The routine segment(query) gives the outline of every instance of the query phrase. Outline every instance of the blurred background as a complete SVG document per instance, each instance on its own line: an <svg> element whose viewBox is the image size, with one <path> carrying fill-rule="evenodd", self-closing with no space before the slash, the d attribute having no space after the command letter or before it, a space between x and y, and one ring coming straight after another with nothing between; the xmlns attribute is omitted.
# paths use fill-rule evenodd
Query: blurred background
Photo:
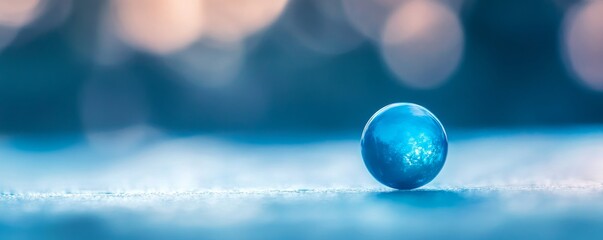
<svg viewBox="0 0 603 240"><path fill-rule="evenodd" d="M212 237L218 239L342 238L399 239L399 235L420 238L509 239L514 238L575 239L603 236L603 127L603 0L111 0L99 1L55 0L0 0L0 239L162 239ZM435 180L417 191L391 191L374 180L363 165L358 139L366 122L377 109L394 102L415 102L431 110L445 126L450 142L446 165Z"/></svg>
<svg viewBox="0 0 603 240"><path fill-rule="evenodd" d="M416 102L433 111L448 128L484 128L550 126L603 123L603 1L535 0L452 0L448 1L426 0L273 0L251 1L190 0L186 1L158 0L100 1L47 0L0 0L0 135L56 134L82 134L93 140L99 134L144 139L147 134L162 133L252 132L359 132L370 116L381 107L392 102Z"/></svg>

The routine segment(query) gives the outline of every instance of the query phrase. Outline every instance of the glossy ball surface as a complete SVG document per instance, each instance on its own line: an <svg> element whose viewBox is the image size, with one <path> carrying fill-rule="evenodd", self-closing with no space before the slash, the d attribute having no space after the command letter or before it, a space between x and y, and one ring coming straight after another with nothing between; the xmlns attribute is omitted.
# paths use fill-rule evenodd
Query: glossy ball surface
<svg viewBox="0 0 603 240"><path fill-rule="evenodd" d="M445 162L448 148L447 136L441 123L433 114L423 107L412 103L396 103L385 106L374 114L365 126L361 139L362 158L371 175L383 184L396 189L412 189L425 185L435 178L442 168Z"/></svg>

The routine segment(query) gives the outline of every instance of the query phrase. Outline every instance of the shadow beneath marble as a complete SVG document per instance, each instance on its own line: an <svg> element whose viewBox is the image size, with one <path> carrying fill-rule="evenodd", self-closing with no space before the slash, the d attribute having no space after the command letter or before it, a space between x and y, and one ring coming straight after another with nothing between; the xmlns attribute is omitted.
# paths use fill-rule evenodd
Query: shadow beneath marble
<svg viewBox="0 0 603 240"><path fill-rule="evenodd" d="M368 196L377 201L391 203L402 206L408 206L418 208L447 208L474 205L483 201L481 198L460 191L444 190L436 190L428 189L426 190L420 189L418 190L399 190L384 192L373 193Z"/></svg>

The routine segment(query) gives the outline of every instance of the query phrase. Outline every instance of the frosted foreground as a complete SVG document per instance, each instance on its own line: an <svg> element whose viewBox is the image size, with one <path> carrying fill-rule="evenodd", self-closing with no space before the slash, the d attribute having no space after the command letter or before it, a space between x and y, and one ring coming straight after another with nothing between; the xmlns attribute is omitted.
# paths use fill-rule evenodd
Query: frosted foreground
<svg viewBox="0 0 603 240"><path fill-rule="evenodd" d="M490 131L466 133L451 133L449 158L440 175L426 187L413 191L392 191L376 183L366 171L360 159L358 141L352 138L277 140L250 141L246 138L205 137L161 139L127 151L117 152L74 141L43 148L22 139L1 139L0 147L0 239L104 239L180 239L353 238L495 238L600 239L603 235L603 160L603 131L596 127L560 131Z"/></svg>

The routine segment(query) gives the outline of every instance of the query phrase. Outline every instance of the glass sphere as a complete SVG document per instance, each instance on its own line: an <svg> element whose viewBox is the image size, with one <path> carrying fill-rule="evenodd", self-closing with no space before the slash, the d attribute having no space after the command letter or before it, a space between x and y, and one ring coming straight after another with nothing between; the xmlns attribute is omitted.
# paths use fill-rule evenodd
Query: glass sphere
<svg viewBox="0 0 603 240"><path fill-rule="evenodd" d="M442 168L445 162L448 146L447 136L441 123L433 114L423 107L412 103L396 103L385 106L374 114L365 126L361 139L361 150L365 165L374 178L383 184L396 189L412 189L425 185L435 178Z"/></svg>

